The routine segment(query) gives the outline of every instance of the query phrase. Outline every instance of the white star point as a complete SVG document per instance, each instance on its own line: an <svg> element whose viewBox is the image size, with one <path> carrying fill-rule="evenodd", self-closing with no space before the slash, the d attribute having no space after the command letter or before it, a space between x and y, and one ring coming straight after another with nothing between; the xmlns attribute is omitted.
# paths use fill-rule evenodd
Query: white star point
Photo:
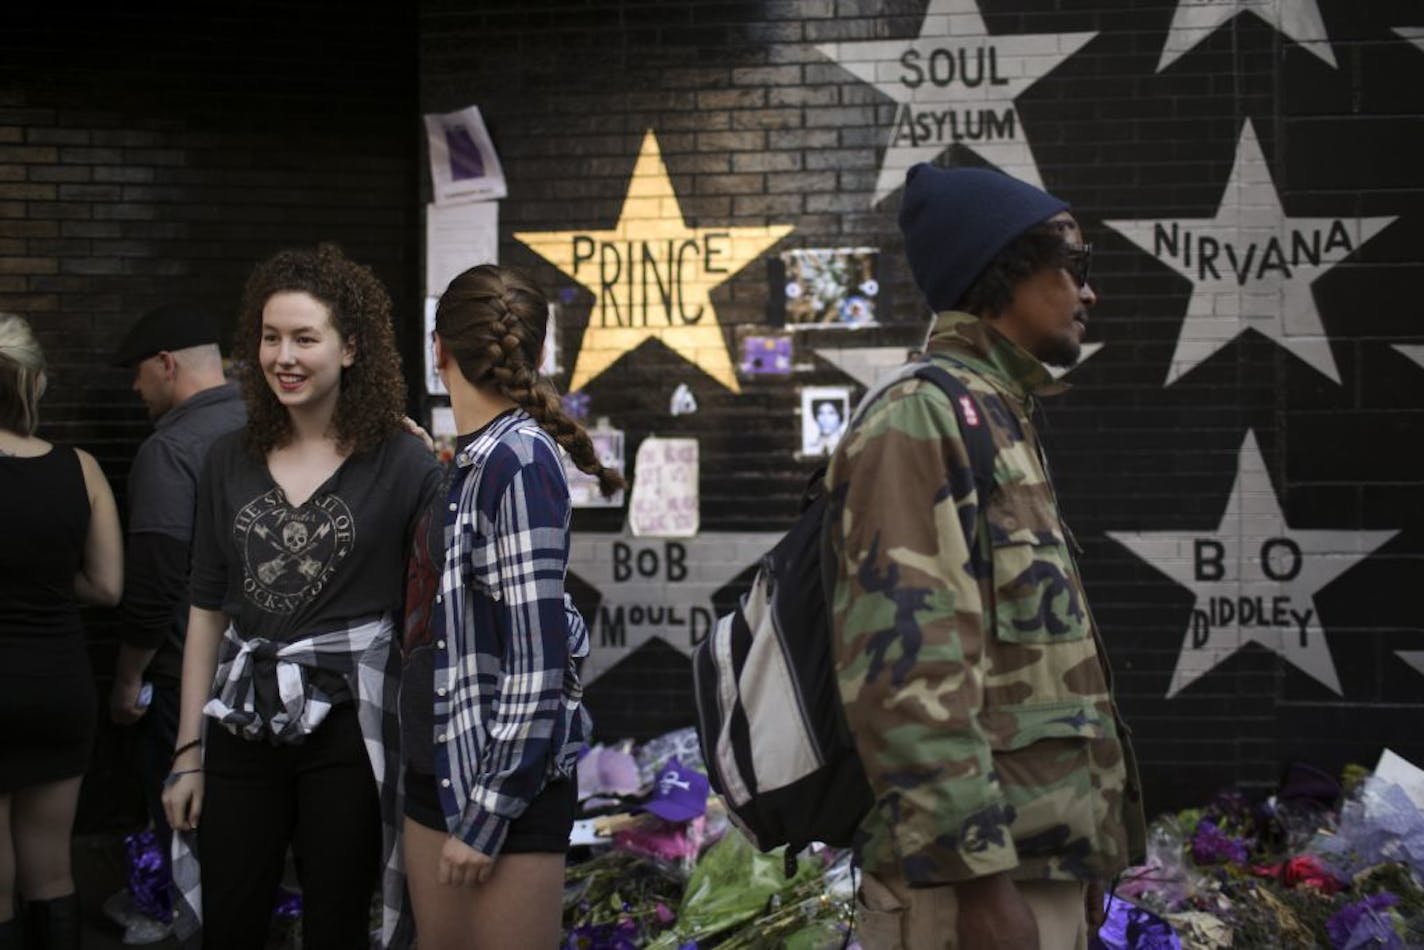
<svg viewBox="0 0 1424 950"><path fill-rule="evenodd" d="M1392 216L1350 219L1286 217L1253 126L1248 119L1242 130L1233 167L1214 219L1115 220L1104 223L1191 281L1194 286L1164 383L1169 386L1245 332L1254 329L1339 385L1341 378L1311 287L1315 280L1348 257L1396 219Z"/></svg>
<svg viewBox="0 0 1424 950"><path fill-rule="evenodd" d="M1338 67L1320 11L1317 0L1179 0L1156 71L1161 72L1183 55L1205 40L1220 27L1242 13L1250 12L1334 68Z"/></svg>
<svg viewBox="0 0 1424 950"><path fill-rule="evenodd" d="M783 536L777 533L734 533L704 532L690 539L641 539L625 533L578 532L572 539L568 571L598 591L601 602L593 615L585 617L590 637L590 653L581 670L585 685L589 685L649 640L659 639L688 656L716 621L712 597L763 555Z"/></svg>
<svg viewBox="0 0 1424 950"><path fill-rule="evenodd" d="M902 186L906 171L917 162L934 160L955 145L970 150L982 160L1040 188L1043 180L1015 105L1014 99L1096 36L1095 32L989 36L975 0L932 0L917 38L843 42L817 45L818 51L896 102L895 122L877 178L871 205L876 205Z"/></svg>
<svg viewBox="0 0 1424 950"><path fill-rule="evenodd" d="M1283 658L1337 695L1344 694L1314 599L1319 591L1394 537L1397 531L1353 531L1297 530L1287 525L1253 432L1248 432L1239 453L1237 475L1223 516L1215 531L1111 532L1107 535L1197 596L1167 693L1169 699L1220 665L1248 643L1256 643Z"/></svg>

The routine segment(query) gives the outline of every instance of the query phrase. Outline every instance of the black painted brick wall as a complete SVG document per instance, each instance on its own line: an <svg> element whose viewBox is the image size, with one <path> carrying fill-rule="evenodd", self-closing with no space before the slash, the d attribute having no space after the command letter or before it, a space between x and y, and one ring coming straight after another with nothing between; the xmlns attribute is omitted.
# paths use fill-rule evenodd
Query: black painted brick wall
<svg viewBox="0 0 1424 950"><path fill-rule="evenodd" d="M1293 755L1334 770L1349 760L1372 763L1383 744L1424 759L1412 722L1420 716L1420 678L1393 655L1424 644L1424 612L1407 585L1420 574L1421 487L1415 446L1424 430L1420 370L1389 347L1418 341L1419 227L1424 55L1389 31L1419 20L1413 4L1319 1L1339 69L1331 69L1252 13L1238 16L1164 72L1155 72L1176 0L980 0L989 35L1099 30L1098 36L1016 100L1048 188L1072 202L1097 247L1095 283L1102 297L1088 338L1108 346L1073 375L1075 391L1049 408L1049 435L1065 509L1083 543L1090 594L1117 668L1120 701L1135 729L1152 807L1198 802L1225 784L1269 785ZM873 184L896 111L893 101L815 51L816 42L915 38L927 6L924 0L783 0L761 3L431 2L420 13L422 112L481 106L509 175L509 198L501 204L501 260L527 267L566 299L566 368L593 298L510 236L513 232L613 227L643 133L653 128L689 224L796 225L779 247L876 245L897 325L858 334L845 345L913 344L924 327L895 224L898 194L871 208ZM1162 386L1191 285L1104 225L1104 220L1215 216L1245 119L1253 121L1287 215L1400 215L1400 222L1314 286L1344 385L1336 386L1265 338L1247 332L1169 389ZM1247 429L1255 431L1288 523L1293 529L1400 530L1394 540L1316 597L1345 693L1338 698L1273 654L1250 645L1175 699L1164 699L1194 597L1106 536L1105 531L1215 530L1235 475L1238 450ZM751 382L735 397L656 344L647 344L587 387L595 415L611 415L634 445L647 433L693 435L703 440L702 530L773 530L787 523L809 467L786 449L798 385L850 382L818 359L789 381ZM629 659L592 690L605 734L640 734L688 720L683 661L672 649ZM766 323L770 292L764 272L751 266L713 293L729 338ZM692 418L668 415L667 395L678 380L690 381L703 408ZM579 512L576 528L616 531L620 514Z"/></svg>
<svg viewBox="0 0 1424 950"><path fill-rule="evenodd" d="M1333 769L1391 745L1421 761L1419 679L1393 652L1421 648L1420 561L1421 370L1390 347L1424 342L1417 320L1424 55L1389 30L1419 23L1414 3L1319 1L1339 69L1331 69L1250 13L1236 18L1164 73L1154 72L1175 0L981 0L988 34L1096 30L1101 34L1017 100L1048 188L1072 202L1097 246L1098 306L1089 338L1109 345L1074 374L1075 391L1051 407L1049 434L1066 511L1084 545L1089 592L1114 658L1123 708L1135 727L1153 808L1192 802L1233 781L1264 786L1294 754ZM418 115L480 104L505 164L511 194L501 205L502 260L528 267L566 303L566 368L592 298L509 236L514 232L613 226L644 131L654 129L690 225L796 225L779 247L877 245L894 325L844 338L819 330L811 344L913 345L922 331L920 306L902 259L894 196L871 208L870 196L895 111L891 101L815 51L816 42L915 37L926 0L773 0L761 3L436 2L376 10L307 0L198 13L173 3L107 13L11 5L0 11L0 304L33 320L55 368L44 433L94 449L121 495L129 457L148 427L123 375L103 359L130 318L171 295L192 296L229 315L251 263L281 246L334 238L386 280L401 316L409 369L418 366L420 204L429 199ZM1161 385L1190 290L1188 283L1101 223L1112 219L1213 216L1244 119L1252 119L1288 215L1399 215L1400 221L1313 288L1344 383L1336 387L1264 338L1245 335L1168 390ZM1316 597L1345 693L1339 699L1270 653L1250 646L1175 699L1164 698L1193 596L1105 537L1107 531L1215 528L1246 429L1255 431L1288 522L1295 529L1399 530L1396 538ZM694 435L703 441L703 530L776 531L789 521L809 466L787 451L798 386L850 380L813 356L791 381L750 381L733 397L651 342L588 387L596 415L612 415L635 445L647 433ZM685 669L676 651L651 651L606 676L604 731L641 734L688 721ZM729 338L766 324L772 298L764 270L752 265L713 293ZM124 807L120 741L105 731L85 801L85 824L112 822ZM112 615L91 613L97 689L107 694ZM702 410L673 421L666 398L678 380L691 381ZM580 511L578 530L617 530L621 515Z"/></svg>
<svg viewBox="0 0 1424 950"><path fill-rule="evenodd" d="M42 436L86 447L98 457L123 506L129 461L150 426L125 371L108 367L106 359L131 320L148 308L173 298L197 300L232 325L245 276L257 261L283 247L332 240L375 270L393 293L408 350L419 353L419 249L415 19L413 12L299 0L293 3L228 5L207 15L188 4L115 5L108 12L62 4L8 4L0 14L0 308L31 320L51 364L51 384L42 408ZM83 801L80 828L112 824L135 814L133 785L124 765L132 735L103 725ZM96 686L106 703L113 662L113 612L87 613Z"/></svg>

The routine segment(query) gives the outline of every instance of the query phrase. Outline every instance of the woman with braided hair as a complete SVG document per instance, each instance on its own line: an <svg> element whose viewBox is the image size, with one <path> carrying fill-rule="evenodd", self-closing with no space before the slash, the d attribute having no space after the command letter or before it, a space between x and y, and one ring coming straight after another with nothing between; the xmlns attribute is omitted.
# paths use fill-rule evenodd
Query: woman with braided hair
<svg viewBox="0 0 1424 950"><path fill-rule="evenodd" d="M553 948L559 943L564 860L576 802L575 761L589 728L576 664L589 652L586 626L564 592L571 510L560 447L610 495L624 484L619 473L601 466L588 435L563 412L556 394L537 375L547 321L547 299L527 277L510 268L482 265L456 276L438 303L433 344L436 365L448 391L460 437L446 491L417 527L409 570L401 705L405 802L404 841L405 862L420 948Z"/></svg>

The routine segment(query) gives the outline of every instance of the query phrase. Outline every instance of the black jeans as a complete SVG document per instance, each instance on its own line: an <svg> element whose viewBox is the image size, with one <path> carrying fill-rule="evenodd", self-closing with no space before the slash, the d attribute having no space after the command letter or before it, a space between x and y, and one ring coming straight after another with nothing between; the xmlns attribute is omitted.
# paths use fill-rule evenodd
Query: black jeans
<svg viewBox="0 0 1424 950"><path fill-rule="evenodd" d="M303 945L306 950L352 950L369 946L371 900L381 872L381 826L376 786L353 704L344 704L332 710L324 722L302 744L275 746L264 740L246 741L216 726L209 729L205 765L205 796L199 823L199 856L202 865L204 950L260 950L265 946L276 889L281 879L287 847L290 843L303 896Z"/></svg>

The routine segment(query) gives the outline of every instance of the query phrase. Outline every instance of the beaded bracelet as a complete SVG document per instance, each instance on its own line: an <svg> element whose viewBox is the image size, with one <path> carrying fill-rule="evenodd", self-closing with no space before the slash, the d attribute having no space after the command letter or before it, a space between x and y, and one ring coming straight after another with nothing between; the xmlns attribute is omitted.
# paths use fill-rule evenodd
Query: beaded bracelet
<svg viewBox="0 0 1424 950"><path fill-rule="evenodd" d="M202 741L201 739L195 739L182 745L175 749L171 761L176 762L177 758L187 751L200 746Z"/></svg>
<svg viewBox="0 0 1424 950"><path fill-rule="evenodd" d="M172 787L177 782L178 778L184 775L195 774L202 772L202 769L185 770L171 771L163 780L162 784L165 789Z"/></svg>

